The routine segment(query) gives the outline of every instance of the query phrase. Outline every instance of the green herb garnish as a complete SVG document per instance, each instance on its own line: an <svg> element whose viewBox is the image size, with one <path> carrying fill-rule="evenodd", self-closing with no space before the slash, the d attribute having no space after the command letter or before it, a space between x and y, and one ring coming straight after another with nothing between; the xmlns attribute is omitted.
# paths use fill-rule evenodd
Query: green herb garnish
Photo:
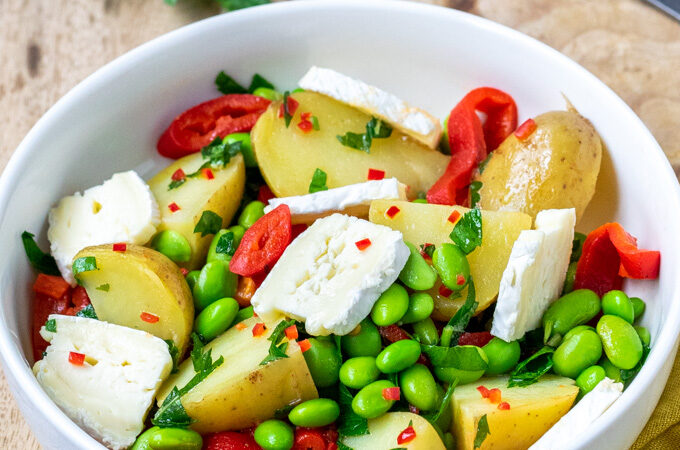
<svg viewBox="0 0 680 450"><path fill-rule="evenodd" d="M236 250L236 246L234 233L232 231L228 231L221 235L216 245L215 252L219 254L225 254L231 256L233 256Z"/></svg>
<svg viewBox="0 0 680 450"><path fill-rule="evenodd" d="M97 270L96 258L92 256L88 256L86 257L82 257L78 258L73 262L72 269L74 276L79 274L83 272Z"/></svg>
<svg viewBox="0 0 680 450"><path fill-rule="evenodd" d="M221 229L222 223L222 219L219 215L212 211L208 210L202 212L201 218L199 220L194 229L194 233L201 233L201 237L211 234L215 234Z"/></svg>
<svg viewBox="0 0 680 450"><path fill-rule="evenodd" d="M545 346L537 352L525 360L519 363L511 373L508 383L508 387L513 387L517 386L522 387L530 385L538 381L540 377L549 371L553 367L552 354L555 350L549 346Z"/></svg>
<svg viewBox="0 0 680 450"><path fill-rule="evenodd" d="M642 367L650 351L650 346L643 344L643 353L641 358L634 368L625 370L621 370L621 380L624 384L626 388L638 373Z"/></svg>
<svg viewBox="0 0 680 450"><path fill-rule="evenodd" d="M165 342L168 346L168 350L172 360L173 365L171 373L178 373L179 357L179 350L172 339L166 339Z"/></svg>
<svg viewBox="0 0 680 450"><path fill-rule="evenodd" d="M431 259L436 248L435 245L431 244L421 244L420 246L421 252L427 254Z"/></svg>
<svg viewBox="0 0 680 450"><path fill-rule="evenodd" d="M336 136L338 140L342 145L369 153L373 139L380 138L386 138L391 136L392 128L384 122L374 117L373 116L366 125L366 133L359 133L347 132L342 136L338 135Z"/></svg>
<svg viewBox="0 0 680 450"><path fill-rule="evenodd" d="M286 128L288 128L291 122L292 118L292 114L289 107L289 103L288 99L289 99L290 94L289 90L284 92L283 101L283 112Z"/></svg>
<svg viewBox="0 0 680 450"><path fill-rule="evenodd" d="M480 419L477 426L477 430L474 442L474 449L480 448L487 436L491 434L488 425L487 416L485 413Z"/></svg>
<svg viewBox="0 0 680 450"><path fill-rule="evenodd" d="M483 183L479 181L474 181L469 185L470 197L470 208L476 208L481 198L480 194L479 192L483 185Z"/></svg>
<svg viewBox="0 0 680 450"><path fill-rule="evenodd" d="M23 245L30 264L37 271L45 274L59 276L60 272L53 257L49 254L44 252L39 248L34 239L34 235L30 232L24 231L21 236Z"/></svg>
<svg viewBox="0 0 680 450"><path fill-rule="evenodd" d="M182 186L189 178L194 178L200 176L204 168L220 169L224 168L230 162L231 158L241 152L241 141L237 141L230 143L225 143L220 137L216 137L211 143L201 149L201 154L206 161L194 172L186 174L185 177L179 180L172 180L168 186L168 191Z"/></svg>
<svg viewBox="0 0 680 450"><path fill-rule="evenodd" d="M477 306L475 286L472 277L470 277L468 283L468 289L465 303L458 309L453 317L449 321L446 326L451 328L451 342L457 342L459 337L464 333L466 328L468 325L471 318L474 314Z"/></svg>
<svg viewBox="0 0 680 450"><path fill-rule="evenodd" d="M572 246L572 250L570 258L570 262L578 262L582 254L583 246L587 236L583 233L575 232Z"/></svg>
<svg viewBox="0 0 680 450"><path fill-rule="evenodd" d="M328 190L327 184L327 175L324 171L319 168L316 168L309 186L309 193L314 193L316 192Z"/></svg>
<svg viewBox="0 0 680 450"><path fill-rule="evenodd" d="M98 320L98 317L96 313L92 304L89 304L76 313L76 316L81 317L89 318Z"/></svg>
<svg viewBox="0 0 680 450"><path fill-rule="evenodd" d="M275 86L259 74L257 73L253 75L248 91L252 93L259 88L265 88L275 90Z"/></svg>
<svg viewBox="0 0 680 450"><path fill-rule="evenodd" d="M57 330L56 321L55 319L48 319L45 324L45 327L46 331L54 333L56 333Z"/></svg>
<svg viewBox="0 0 680 450"><path fill-rule="evenodd" d="M260 365L265 365L278 359L287 358L289 357L286 353L288 342L281 342L285 335L285 330L292 325L296 325L294 320L285 320L280 322L279 322L268 338L271 342L268 356L260 362Z"/></svg>
<svg viewBox="0 0 680 450"><path fill-rule="evenodd" d="M109 292L110 288L110 285L107 283L101 285L97 287L96 286L96 290L99 290L105 292Z"/></svg>
<svg viewBox="0 0 680 450"><path fill-rule="evenodd" d="M215 83L218 90L225 95L230 94L241 94L246 93L249 91L242 86L231 77L224 72L225 71L220 71L218 75L216 76Z"/></svg>
<svg viewBox="0 0 680 450"><path fill-rule="evenodd" d="M270 0L216 0L224 10L228 11L232 11L251 7L270 3Z"/></svg>
<svg viewBox="0 0 680 450"><path fill-rule="evenodd" d="M352 395L346 386L339 384L339 390L338 403L340 407L340 415L338 421L339 443L343 436L356 436L369 434L367 419L361 417L352 411L351 403L353 398Z"/></svg>
<svg viewBox="0 0 680 450"><path fill-rule="evenodd" d="M469 346L460 346L448 347L429 345L421 345L422 350L429 358L433 366L438 367L451 367L459 370L468 371L485 371L488 366L487 362L482 358L477 348Z"/></svg>
<svg viewBox="0 0 680 450"><path fill-rule="evenodd" d="M485 159L479 163L478 167L479 173L480 174L482 174L483 173L493 154L494 153L489 153Z"/></svg>
<svg viewBox="0 0 680 450"><path fill-rule="evenodd" d="M450 401L453 395L454 390L458 383L458 379L455 377L449 385L443 398L438 408L433 412L428 414L424 414L423 417L431 423L436 424L440 417L449 406Z"/></svg>
<svg viewBox="0 0 680 450"><path fill-rule="evenodd" d="M316 116L312 116L311 119L310 118L314 130L317 131L321 130L320 129L318 118Z"/></svg>
<svg viewBox="0 0 680 450"><path fill-rule="evenodd" d="M457 222L450 235L451 240L462 250L467 254L469 254L477 247L482 244L482 215L480 210L476 208L465 213L461 219Z"/></svg>

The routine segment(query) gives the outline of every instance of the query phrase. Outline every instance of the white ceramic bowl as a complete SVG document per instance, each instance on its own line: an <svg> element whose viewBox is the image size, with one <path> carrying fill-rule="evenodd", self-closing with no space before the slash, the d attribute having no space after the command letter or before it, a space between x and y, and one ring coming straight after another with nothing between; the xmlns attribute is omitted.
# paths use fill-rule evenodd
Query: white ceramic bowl
<svg viewBox="0 0 680 450"><path fill-rule="evenodd" d="M61 99L31 130L13 156L0 181L0 245L5 262L0 269L0 354L7 379L27 420L44 447L66 449L99 447L98 443L72 423L44 393L32 375L30 350L31 284L34 277L19 241L23 229L45 235L47 210L61 197L101 182L115 172L133 168L148 176L168 162L154 152L157 137L175 115L198 102L217 96L212 80L221 69L244 82L256 71L283 87L291 87L311 64L330 67L382 87L442 117L469 89L487 84L512 93L519 107L520 121L544 111L564 108L563 92L595 126L609 149L602 166L597 192L578 228L585 232L609 219L619 221L647 248L662 250L661 280L628 283L626 289L648 301L643 323L651 330L653 350L639 375L618 401L584 433L574 433L573 448L624 448L631 444L648 419L665 385L675 354L680 323L680 278L676 275L680 264L680 194L676 178L659 146L635 114L613 92L580 66L548 47L517 32L478 17L447 9L406 2L338 1L281 3L218 16L177 30L137 48L96 72Z"/></svg>

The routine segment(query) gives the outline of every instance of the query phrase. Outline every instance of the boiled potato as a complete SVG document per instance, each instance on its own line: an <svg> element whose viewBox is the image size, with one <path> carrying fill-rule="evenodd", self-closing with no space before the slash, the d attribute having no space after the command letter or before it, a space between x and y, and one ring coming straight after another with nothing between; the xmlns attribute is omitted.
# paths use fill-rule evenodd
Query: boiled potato
<svg viewBox="0 0 680 450"><path fill-rule="evenodd" d="M514 242L522 230L530 229L532 224L531 218L526 214L515 212L482 211L482 245L473 251L468 257L471 274L476 288L477 312L481 312L493 303L498 293L501 278L508 261ZM371 203L369 218L371 222L381 224L402 232L405 240L417 246L427 243L438 245L451 242L450 234L454 226L448 219L455 210L461 215L470 210L464 207L414 203L392 200L376 200ZM438 289L440 285L438 281L436 287L430 292L435 300L435 319L446 320L452 317L464 302L467 289L463 291L460 298L451 300L439 294ZM391 219L385 212L393 205L399 208L400 212Z"/></svg>
<svg viewBox="0 0 680 450"><path fill-rule="evenodd" d="M343 438L342 442L354 450L388 450L399 448L414 450L444 450L445 447L437 432L428 421L419 415L408 412L392 412L368 421L368 425L370 434ZM397 444L397 438L402 431L408 427L411 422L416 434L416 438L407 443Z"/></svg>
<svg viewBox="0 0 680 450"><path fill-rule="evenodd" d="M454 393L452 404L453 412L453 433L459 450L473 450L478 424L482 416L486 414L489 433L483 443L481 449L519 450L528 448L536 441L564 415L568 412L574 402L579 390L572 379L545 374L538 382L525 387L507 388L508 377L483 378L474 383L456 387ZM502 400L510 405L509 410L499 410L497 405L482 397L477 389L480 385L490 389L497 388L501 390Z"/></svg>
<svg viewBox="0 0 680 450"><path fill-rule="evenodd" d="M535 117L537 128L525 141L519 141L513 133L494 151L486 167L476 180L482 182L480 207L487 210L520 211L535 217L538 212L544 209L575 208L578 221L583 214L594 193L602 155L602 144L598 134L589 121L574 111L551 111Z"/></svg>
<svg viewBox="0 0 680 450"><path fill-rule="evenodd" d="M426 192L445 170L450 157L430 149L395 129L389 138L373 140L369 153L342 145L336 137L347 132L363 133L371 116L321 94L305 92L292 95L300 103L288 128L285 127L284 119L278 117L281 102L273 102L265 113L260 117L251 133L252 145L262 173L272 191L279 197L283 197L307 194L313 174L318 167L327 173L327 186L333 188L366 181L369 168L383 170L387 178L393 177L410 187L409 192L413 198L419 192ZM310 112L318 118L319 130L306 133L299 130L300 114Z"/></svg>
<svg viewBox="0 0 680 450"><path fill-rule="evenodd" d="M273 327L258 337L252 336L252 328L260 319L252 317L241 323L247 328L233 327L207 345L203 351L212 350L213 361L223 355L224 363L215 369L210 375L181 397L181 402L189 416L197 421L190 427L200 433L243 429L273 417L278 409L318 397L317 391L299 346L293 340L289 343L286 353L289 357L276 360L265 365L259 364L268 354L271 341L267 340ZM179 366L179 372L169 377L159 391L158 402L160 406L173 387L182 388L195 374L191 359Z"/></svg>
<svg viewBox="0 0 680 450"><path fill-rule="evenodd" d="M83 248L74 258L74 261L81 257L94 257L98 269L78 273L77 278L84 287L100 320L145 331L165 340L171 339L180 350L180 355L185 348L192 329L194 316L194 306L191 293L182 273L172 261L157 251L136 245L127 244L125 251L114 251L111 244ZM156 316L159 320L153 323L141 319L142 312Z"/></svg>
<svg viewBox="0 0 680 450"><path fill-rule="evenodd" d="M190 178L182 185L172 190L168 189L172 174L180 168L187 174L195 172L205 161L200 152L179 159L153 177L148 183L159 205L162 220L157 232L169 229L178 232L187 239L191 247L192 255L189 261L180 265L190 270L198 268L205 260L213 235L201 237L201 233L194 233L194 228L204 211L209 210L218 214L223 220L222 226L228 225L240 204L245 182L245 167L242 155L238 155L232 158L224 169L212 169L215 179L208 179L202 176ZM168 206L173 203L181 208L173 213Z"/></svg>

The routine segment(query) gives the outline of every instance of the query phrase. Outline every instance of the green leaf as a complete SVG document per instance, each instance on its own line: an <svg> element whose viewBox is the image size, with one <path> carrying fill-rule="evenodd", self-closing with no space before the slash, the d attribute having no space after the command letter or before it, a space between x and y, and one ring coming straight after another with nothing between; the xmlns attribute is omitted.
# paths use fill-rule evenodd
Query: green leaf
<svg viewBox="0 0 680 450"><path fill-rule="evenodd" d="M162 428L186 428L195 421L188 415L181 402L181 394L177 387L174 387L170 393L165 399L151 421L155 425Z"/></svg>
<svg viewBox="0 0 680 450"><path fill-rule="evenodd" d="M289 342L281 342L285 335L285 329L295 324L295 320L290 320L284 320L278 323L268 338L271 343L268 356L260 362L260 365L265 365L272 361L283 358L288 358L288 355L285 353Z"/></svg>
<svg viewBox="0 0 680 450"><path fill-rule="evenodd" d="M236 10L270 3L270 0L217 0L220 5L224 10L228 11L232 11Z"/></svg>
<svg viewBox="0 0 680 450"><path fill-rule="evenodd" d="M186 174L184 178L179 180L172 180L168 186L168 190L176 189L181 186L190 178L194 178L200 176L204 168L210 168L218 170L224 168L230 162L231 158L241 152L241 141L237 141L230 143L224 142L220 137L216 137L211 143L201 149L202 158L206 161L194 172Z"/></svg>
<svg viewBox="0 0 680 450"><path fill-rule="evenodd" d="M447 326L452 328L451 342L457 342L459 337L465 332L471 318L474 314L478 305L476 301L476 292L474 283L472 277L470 277L468 283L467 294L465 303L459 308L447 324Z"/></svg>
<svg viewBox="0 0 680 450"><path fill-rule="evenodd" d="M82 257L78 258L73 262L72 269L74 276L84 272L90 271L97 270L96 258L92 256Z"/></svg>
<svg viewBox="0 0 680 450"><path fill-rule="evenodd" d="M176 189L177 188L184 184L187 181L186 178L182 178L184 179L177 180L173 180L169 183L168 188L168 190Z"/></svg>
<svg viewBox="0 0 680 450"><path fill-rule="evenodd" d="M354 450L353 448L346 445L338 439L337 444L337 450Z"/></svg>
<svg viewBox="0 0 680 450"><path fill-rule="evenodd" d="M448 408L455 389L458 383L458 379L456 377L449 385L445 394L439 406L434 413L424 414L423 417L431 423L438 426L437 422L446 409Z"/></svg>
<svg viewBox="0 0 680 450"><path fill-rule="evenodd" d="M583 233L575 232L572 246L572 250L570 258L570 262L578 262L582 254L583 246L587 236Z"/></svg>
<svg viewBox="0 0 680 450"><path fill-rule="evenodd" d="M178 371L179 359L180 355L179 354L179 350L172 339L166 339L165 342L168 346L168 350L172 360L173 365L171 373L177 373Z"/></svg>
<svg viewBox="0 0 680 450"><path fill-rule="evenodd" d="M55 333L57 332L56 321L55 319L48 319L45 324L45 327L46 331L50 332Z"/></svg>
<svg viewBox="0 0 680 450"><path fill-rule="evenodd" d="M216 245L215 252L219 254L225 254L231 256L233 256L236 250L235 239L234 233L232 231L228 231L220 236Z"/></svg>
<svg viewBox="0 0 680 450"><path fill-rule="evenodd" d="M276 90L274 85L259 74L257 73L253 75L248 91L252 93L259 88L265 88L269 89Z"/></svg>
<svg viewBox="0 0 680 450"><path fill-rule="evenodd" d="M462 250L467 254L469 254L477 247L482 244L482 215L480 210L475 208L465 213L461 219L456 224L450 235L451 240Z"/></svg>
<svg viewBox="0 0 680 450"><path fill-rule="evenodd" d="M474 442L474 449L480 448L487 436L491 434L488 425L487 416L485 413L480 419L477 426L477 430Z"/></svg>
<svg viewBox="0 0 680 450"><path fill-rule="evenodd" d="M343 436L356 436L369 434L367 419L358 416L352 409L351 404L353 396L345 385L339 384L339 394L338 403L340 407L340 415L338 421L339 442Z"/></svg>
<svg viewBox="0 0 680 450"><path fill-rule="evenodd" d="M546 346L525 360L519 363L511 373L508 383L508 387L516 387L514 386L524 387L532 384L538 381L540 377L549 371L553 367L552 354L555 350L550 347Z"/></svg>
<svg viewBox="0 0 680 450"><path fill-rule="evenodd" d="M643 353L641 358L637 365L633 369L621 370L621 379L626 388L633 380L643 366L650 351L650 346L643 344Z"/></svg>
<svg viewBox="0 0 680 450"><path fill-rule="evenodd" d="M328 190L327 184L327 175L324 171L319 168L316 168L309 186L309 193L314 193L316 192Z"/></svg>
<svg viewBox="0 0 680 450"><path fill-rule="evenodd" d="M434 244L421 244L420 246L421 252L427 254L431 259L436 248Z"/></svg>
<svg viewBox="0 0 680 450"><path fill-rule="evenodd" d="M110 285L107 283L101 285L97 287L96 286L96 290L99 290L105 292L109 292L110 288Z"/></svg>
<svg viewBox="0 0 680 450"><path fill-rule="evenodd" d="M320 129L318 118L316 116L312 116L311 119L312 124L313 128L315 131L319 131Z"/></svg>
<svg viewBox="0 0 680 450"><path fill-rule="evenodd" d="M60 272L53 257L49 254L45 253L39 248L34 239L34 235L30 232L24 231L21 236L25 252L32 267L38 272L50 275L60 276Z"/></svg>
<svg viewBox="0 0 680 450"><path fill-rule="evenodd" d="M207 210L202 212L201 218L199 220L194 229L194 233L201 233L201 237L211 234L215 234L221 229L223 220L219 215L212 211Z"/></svg>
<svg viewBox="0 0 680 450"><path fill-rule="evenodd" d="M231 77L224 72L225 71L220 71L215 80L215 83L218 90L225 95L230 94L241 94L249 92Z"/></svg>
<svg viewBox="0 0 680 450"><path fill-rule="evenodd" d="M479 191L482 187L483 183L479 181L473 181L470 185L469 189L470 191L470 208L476 208L478 203L481 198Z"/></svg>
<svg viewBox="0 0 680 450"><path fill-rule="evenodd" d="M481 162L480 162L478 166L479 174L481 174L483 173L493 154L494 153L489 153L487 157Z"/></svg>
<svg viewBox="0 0 680 450"><path fill-rule="evenodd" d="M488 366L487 362L482 358L476 347L462 346L446 347L430 345L421 345L422 350L430 359L434 367L452 367L459 370L470 371L474 371L485 370Z"/></svg>
<svg viewBox="0 0 680 450"><path fill-rule="evenodd" d="M372 144L372 140L376 138L386 138L390 136L392 132L392 128L384 122L374 117L372 117L366 125L366 132L362 134L352 132L348 132L342 136L338 135L336 137L342 145L369 153Z"/></svg>
<svg viewBox="0 0 680 450"><path fill-rule="evenodd" d="M98 317L96 313L92 304L89 304L76 313L76 316L80 317L84 317L98 320Z"/></svg>
<svg viewBox="0 0 680 450"><path fill-rule="evenodd" d="M283 112L286 128L288 128L292 119L292 114L289 108L289 103L288 101L290 94L289 90L284 92L283 101Z"/></svg>

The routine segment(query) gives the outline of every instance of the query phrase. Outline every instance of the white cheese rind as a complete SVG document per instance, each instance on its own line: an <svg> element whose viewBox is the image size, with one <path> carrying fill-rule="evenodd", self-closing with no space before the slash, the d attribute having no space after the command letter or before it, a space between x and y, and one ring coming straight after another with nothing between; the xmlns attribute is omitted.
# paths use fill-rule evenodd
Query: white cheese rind
<svg viewBox="0 0 680 450"><path fill-rule="evenodd" d="M40 333L50 344L43 359L35 363L33 370L38 381L52 400L73 420L99 441L113 449L124 449L133 444L137 435L143 430L145 417L162 382L169 374L172 368L172 362L166 342L148 333L89 318L58 315L52 315L48 318L56 321L56 333L49 332L43 327ZM77 366L69 362L69 352L85 353L86 358L84 366Z"/></svg>
<svg viewBox="0 0 680 450"><path fill-rule="evenodd" d="M569 450L574 435L582 435L586 433L590 425L607 410L622 393L624 385L606 377L590 392L585 395L581 400L536 442L531 446L529 450Z"/></svg>
<svg viewBox="0 0 680 450"><path fill-rule="evenodd" d="M409 251L400 232L354 217L337 214L318 220L290 244L251 300L255 312L266 322L273 322L282 314L305 322L306 331L312 335L345 335L354 329L370 312L376 300L397 278L409 256ZM355 243L366 238L370 239L371 245L363 251L359 250Z"/></svg>
<svg viewBox="0 0 680 450"><path fill-rule="evenodd" d="M367 217L371 201L379 199L394 199L407 200L406 193L406 186L402 184L395 178L379 180L373 180L341 187L299 196L276 198L270 200L264 211L267 213L282 204L287 204L291 212L293 223L309 223L319 218L338 212L359 217Z"/></svg>
<svg viewBox="0 0 680 450"><path fill-rule="evenodd" d="M544 313L552 302L558 298L564 282L571 252L574 233L575 217L575 209L543 210L535 218L535 230L523 230L514 244L509 260L501 280L498 298L492 324L491 334L509 342L521 338L526 332L539 327Z"/></svg>
<svg viewBox="0 0 680 450"><path fill-rule="evenodd" d="M422 142L430 148L435 148L438 144L443 130L438 120L423 110L411 106L394 95L355 79L330 69L313 66L308 71L299 81L298 85L303 89L320 93L331 97L339 101L350 105L389 123L403 132Z"/></svg>
<svg viewBox="0 0 680 450"><path fill-rule="evenodd" d="M75 286L75 280L71 271L72 259L84 247L103 244L122 242L142 245L147 243L156 232L156 228L160 223L160 215L157 203L149 187L133 170L115 174L101 185L86 190L82 194L78 192L71 196L64 197L49 213L49 222L48 237L52 254L64 279Z"/></svg>

